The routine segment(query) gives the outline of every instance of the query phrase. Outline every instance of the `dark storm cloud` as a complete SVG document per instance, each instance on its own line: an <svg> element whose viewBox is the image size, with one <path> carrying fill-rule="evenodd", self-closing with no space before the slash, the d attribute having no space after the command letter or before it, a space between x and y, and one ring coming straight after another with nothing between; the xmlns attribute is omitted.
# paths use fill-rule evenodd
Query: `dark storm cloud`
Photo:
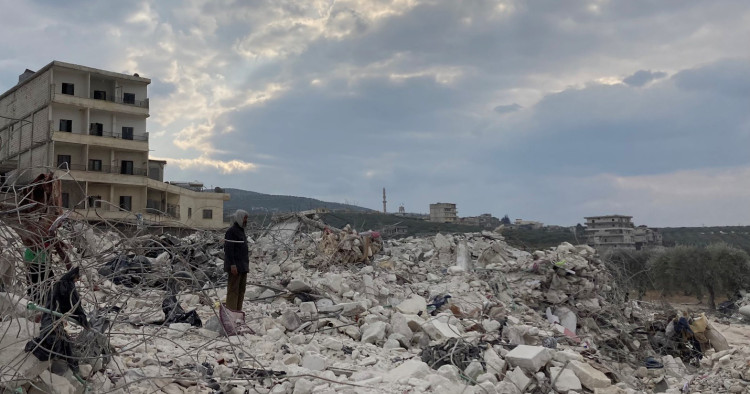
<svg viewBox="0 0 750 394"><path fill-rule="evenodd" d="M494 111L500 114L502 114L511 113L519 110L523 108L523 107L516 103L512 103L514 104L506 105L501 105L494 107Z"/></svg>

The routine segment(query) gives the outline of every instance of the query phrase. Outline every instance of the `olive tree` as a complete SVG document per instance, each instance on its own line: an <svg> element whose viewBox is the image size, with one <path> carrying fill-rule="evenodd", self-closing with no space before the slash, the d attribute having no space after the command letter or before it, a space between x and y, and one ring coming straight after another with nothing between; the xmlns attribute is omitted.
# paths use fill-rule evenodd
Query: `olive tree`
<svg viewBox="0 0 750 394"><path fill-rule="evenodd" d="M746 288L750 285L750 259L744 251L730 246L724 243L717 243L705 247L691 246L678 246L667 250L655 256L649 261L650 271L657 288L662 290L667 295L678 291L697 296L702 301L704 294L708 294L708 305L714 310L716 296L723 294L730 295L741 289Z"/></svg>

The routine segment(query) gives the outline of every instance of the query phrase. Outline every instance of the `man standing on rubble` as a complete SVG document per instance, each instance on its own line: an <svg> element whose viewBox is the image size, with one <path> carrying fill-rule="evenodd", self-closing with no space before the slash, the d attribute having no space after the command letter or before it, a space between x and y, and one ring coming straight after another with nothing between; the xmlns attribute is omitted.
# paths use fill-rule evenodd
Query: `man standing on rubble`
<svg viewBox="0 0 750 394"><path fill-rule="evenodd" d="M44 298L51 284L52 274L50 264L52 251L56 252L67 269L71 269L71 262L65 250L65 245L54 235L53 224L61 209L61 205L56 197L60 190L59 181L53 178L52 174L40 174L26 191L20 205L28 207L22 211L23 223L18 232L22 242L26 248L24 252L24 260L27 265L27 272L28 284L27 293L34 302L44 305Z"/></svg>
<svg viewBox="0 0 750 394"><path fill-rule="evenodd" d="M236 311L242 310L247 278L247 274L249 271L249 252L247 238L245 233L245 229L247 225L248 213L243 210L237 210L233 216L233 225L227 230L224 241L224 251L225 255L224 264L224 269L228 274L228 282L227 295L225 304L227 308Z"/></svg>

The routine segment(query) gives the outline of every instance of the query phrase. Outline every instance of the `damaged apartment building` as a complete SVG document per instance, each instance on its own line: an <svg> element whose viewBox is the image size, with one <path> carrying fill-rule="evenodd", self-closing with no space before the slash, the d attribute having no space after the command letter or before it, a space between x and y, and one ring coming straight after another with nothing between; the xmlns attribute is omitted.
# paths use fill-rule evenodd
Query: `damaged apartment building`
<svg viewBox="0 0 750 394"><path fill-rule="evenodd" d="M62 205L89 220L132 220L136 218L169 226L186 226L204 228L218 228L223 226L223 204L231 196L222 192L199 190L163 182L165 161L149 159L149 136L147 125L149 102L147 91L151 79L57 61L53 61L36 72L27 69L19 78L18 83L0 96L0 179L5 186L27 184L40 173L54 171L54 176L62 181Z"/></svg>
<svg viewBox="0 0 750 394"><path fill-rule="evenodd" d="M643 225L636 227L632 221L632 216L620 215L609 215L605 216L598 216L586 217L586 227L585 232L588 245L600 250L617 248L639 250L646 248L658 247L662 246L662 236L657 229L653 229Z"/></svg>

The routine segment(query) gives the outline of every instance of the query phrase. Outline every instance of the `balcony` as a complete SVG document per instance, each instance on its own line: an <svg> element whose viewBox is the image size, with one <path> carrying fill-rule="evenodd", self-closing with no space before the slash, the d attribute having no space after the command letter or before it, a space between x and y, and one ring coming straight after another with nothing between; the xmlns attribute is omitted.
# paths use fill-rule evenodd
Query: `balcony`
<svg viewBox="0 0 750 394"><path fill-rule="evenodd" d="M143 135L136 135L128 134L130 135L125 135L121 133L114 133L106 132L90 131L87 133L81 133L87 135L99 137L120 139L127 140L140 141L149 142L149 136L147 132Z"/></svg>
<svg viewBox="0 0 750 394"><path fill-rule="evenodd" d="M143 168L137 168L127 169L127 171L123 172L123 168L119 166L103 166L97 167L75 164L70 164L68 168L72 171L82 171L98 173L127 175L143 176L147 176L147 169ZM65 170L65 164L63 164L58 166L61 170Z"/></svg>
<svg viewBox="0 0 750 394"><path fill-rule="evenodd" d="M92 145L119 150L148 151L148 145L149 137L148 133L141 135L132 135L132 139L127 136L124 139L122 134L104 132L100 133L96 132L85 132L75 133L56 130L56 127L53 127L53 141L70 143L75 144L81 144Z"/></svg>
<svg viewBox="0 0 750 394"><path fill-rule="evenodd" d="M78 89L74 90L73 94L63 93L57 93L62 90L60 86L56 86L59 84L50 84L50 95L53 102L81 107L85 107L99 110L124 113L135 115L143 115L148 116L149 104L149 99L141 100L136 100L131 98L115 97L109 95L94 97L92 92L82 92Z"/></svg>
<svg viewBox="0 0 750 394"><path fill-rule="evenodd" d="M143 108L149 108L149 99L141 100L136 100L132 98L120 97L114 97L110 95L98 96L94 94L94 91L92 91L90 97L95 100L99 100L111 102L119 104L129 105L138 107Z"/></svg>

